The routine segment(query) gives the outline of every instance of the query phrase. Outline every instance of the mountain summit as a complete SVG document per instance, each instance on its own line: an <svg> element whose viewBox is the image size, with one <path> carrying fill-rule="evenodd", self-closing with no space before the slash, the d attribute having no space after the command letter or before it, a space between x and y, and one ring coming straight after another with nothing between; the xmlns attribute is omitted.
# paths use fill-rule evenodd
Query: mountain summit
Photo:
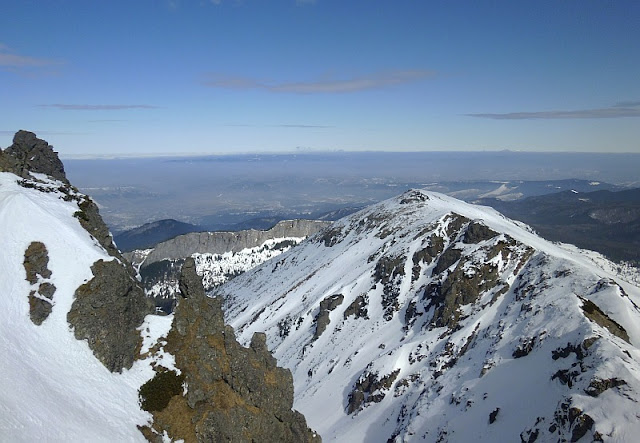
<svg viewBox="0 0 640 443"><path fill-rule="evenodd" d="M338 221L285 254L226 283L211 294L224 300L227 319L245 344L256 331L266 331L269 349L294 374L295 406L326 439L344 441L429 441L433 442L504 441L632 441L640 431L638 404L640 397L640 288L619 278L613 265L598 254L542 240L525 225L509 220L490 208L471 205L441 194L413 190Z"/></svg>

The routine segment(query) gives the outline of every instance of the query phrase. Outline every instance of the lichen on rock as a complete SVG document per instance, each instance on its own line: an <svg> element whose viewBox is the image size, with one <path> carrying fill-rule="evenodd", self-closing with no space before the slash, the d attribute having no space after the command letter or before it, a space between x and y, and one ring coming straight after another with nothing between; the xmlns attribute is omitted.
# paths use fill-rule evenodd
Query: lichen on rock
<svg viewBox="0 0 640 443"><path fill-rule="evenodd" d="M147 315L153 312L153 306L125 265L115 260L107 261L99 260L91 267L94 277L76 290L75 299L66 319L73 328L76 339L86 339L95 356L112 372L119 372L132 366L141 345L141 337L137 329Z"/></svg>
<svg viewBox="0 0 640 443"><path fill-rule="evenodd" d="M330 318L329 316L330 312L336 309L344 300L344 295L340 294L335 294L325 298L320 302L319 311L315 319L316 325L316 329L313 338L314 341L322 334L330 322Z"/></svg>
<svg viewBox="0 0 640 443"><path fill-rule="evenodd" d="M57 287L47 280L51 277L52 273L48 266L49 259L46 247L42 242L32 242L25 252L23 264L26 274L26 280L33 285L39 284L37 290L31 290L28 297L30 318L33 323L37 325L42 324L52 311L52 299Z"/></svg>
<svg viewBox="0 0 640 443"><path fill-rule="evenodd" d="M387 393L400 373L399 368L386 375L380 375L377 371L370 372L369 370L365 370L358 379L348 397L347 413L351 414L365 407L371 403L378 403L384 399Z"/></svg>
<svg viewBox="0 0 640 443"><path fill-rule="evenodd" d="M186 442L217 441L249 442L254 441L306 442L319 442L320 438L307 427L304 416L293 409L293 379L290 371L276 366L276 361L267 348L265 334L255 333L249 347L245 348L236 341L233 328L224 324L221 299L206 297L200 277L196 273L194 260L188 257L183 266L179 285L182 297L175 308L173 327L168 335L165 350L175 356L176 366L183 376L187 389L185 395L173 395L163 410L153 412L153 428L158 435L166 431L172 439L182 439Z"/></svg>
<svg viewBox="0 0 640 443"><path fill-rule="evenodd" d="M0 171L11 172L21 177L26 178L30 178L30 172L45 174L63 182L68 183L65 173L64 167L57 154L49 144L44 140L40 139L32 132L21 130L14 135L13 144L3 151L0 150Z"/></svg>

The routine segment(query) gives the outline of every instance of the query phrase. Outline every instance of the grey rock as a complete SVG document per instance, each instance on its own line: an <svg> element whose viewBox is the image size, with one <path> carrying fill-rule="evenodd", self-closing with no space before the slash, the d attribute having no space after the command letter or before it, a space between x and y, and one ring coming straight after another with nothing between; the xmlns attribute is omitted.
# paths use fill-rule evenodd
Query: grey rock
<svg viewBox="0 0 640 443"><path fill-rule="evenodd" d="M29 312L31 321L36 325L42 324L48 317L52 310L52 304L48 301L41 298L37 297L35 291L31 291L28 298L30 311Z"/></svg>
<svg viewBox="0 0 640 443"><path fill-rule="evenodd" d="M368 298L362 295L358 295L354 300L347 308L344 312L343 316L345 320L352 315L356 318L361 318L368 319Z"/></svg>
<svg viewBox="0 0 640 443"><path fill-rule="evenodd" d="M78 204L79 209L74 215L86 231L90 233L109 254L116 257L122 261L126 261L122 256L115 246L110 232L99 213L99 209L93 200L85 195ZM132 267L130 270L131 275L134 275Z"/></svg>
<svg viewBox="0 0 640 443"><path fill-rule="evenodd" d="M35 284L39 281L39 276L46 279L51 277L51 272L48 268L49 257L48 256L48 252L45 245L40 242L32 242L25 252L25 256L23 264L26 272L26 279L30 284Z"/></svg>
<svg viewBox="0 0 640 443"><path fill-rule="evenodd" d="M454 264L460 259L462 255L462 251L453 247L449 247L440 256L437 263L432 272L432 276L437 276L435 275L440 274Z"/></svg>
<svg viewBox="0 0 640 443"><path fill-rule="evenodd" d="M37 291L33 290L30 292L28 298L30 319L34 324L39 325L48 317L52 310L52 305L51 301L56 290L56 288L51 282L41 280L51 278L52 272L48 268L49 257L46 247L42 242L32 242L25 252L23 264L26 274L26 280L33 285L40 282Z"/></svg>
<svg viewBox="0 0 640 443"><path fill-rule="evenodd" d="M325 298L320 302L319 311L315 319L316 323L316 330L313 339L316 340L323 333L330 322L329 316L330 312L336 309L344 300L344 295L340 294L335 294Z"/></svg>
<svg viewBox="0 0 640 443"><path fill-rule="evenodd" d="M589 386L585 389L585 393L593 397L597 397L605 391L609 389L614 388L621 386L627 385L627 381L620 379L613 377L615 378L605 379L595 378L590 382Z"/></svg>
<svg viewBox="0 0 640 443"><path fill-rule="evenodd" d="M475 268L473 275L466 275L465 265L473 262L470 257L462 257L461 251L450 247L443 252L433 271L434 276L441 274L442 283L431 283L425 290L424 298L430 298L429 306L436 306L431 322L432 326L439 327L447 326L452 328L456 327L461 316L460 307L474 302L486 291L495 290L494 299L508 291L509 285L500 279L497 268L489 263L471 265ZM516 241L507 242L498 242L492 246L485 247L486 256L490 258L502 253L503 260L508 261L513 260L517 268L521 267L530 257L530 253L518 254ZM451 267L457 263L451 271L445 274L443 272Z"/></svg>
<svg viewBox="0 0 640 443"><path fill-rule="evenodd" d="M627 332L623 327L608 316L593 302L585 298L579 297L583 303L582 308L584 315L590 320L605 328L614 335L624 340L628 343L631 343Z"/></svg>
<svg viewBox="0 0 640 443"><path fill-rule="evenodd" d="M129 271L128 267L116 260L107 261L99 260L91 267L94 277L76 290L75 299L67 316L68 323L74 328L74 335L78 340L86 339L95 356L112 372L120 372L131 367L138 355L141 344L141 337L137 329L147 315L153 312L153 306Z"/></svg>
<svg viewBox="0 0 640 443"><path fill-rule="evenodd" d="M159 243L147 257L144 264L146 266L155 262L167 259L182 259L190 256L195 253L202 253L221 254L227 252L236 252L261 245L267 240L282 237L307 237L314 234L331 223L326 222L309 220L289 220L279 222L272 228L266 231L258 230L249 230L233 232L200 232L181 235L165 242Z"/></svg>
<svg viewBox="0 0 640 443"><path fill-rule="evenodd" d="M392 318L394 314L399 308L398 295L399 297L399 283L404 275L404 263L406 259L403 255L390 257L385 255L379 259L374 270L374 281L377 285L379 283L383 285L383 291L381 303L384 311L383 318L388 321Z"/></svg>
<svg viewBox="0 0 640 443"><path fill-rule="evenodd" d="M365 407L371 403L378 403L383 400L399 374L400 370L398 369L390 373L382 376L376 372L370 372L366 369L356 382L351 393L348 396L347 414L351 414Z"/></svg>
<svg viewBox="0 0 640 443"><path fill-rule="evenodd" d="M468 226L464 236L463 242L467 244L476 244L481 242L495 237L499 234L485 225L475 221L471 221Z"/></svg>

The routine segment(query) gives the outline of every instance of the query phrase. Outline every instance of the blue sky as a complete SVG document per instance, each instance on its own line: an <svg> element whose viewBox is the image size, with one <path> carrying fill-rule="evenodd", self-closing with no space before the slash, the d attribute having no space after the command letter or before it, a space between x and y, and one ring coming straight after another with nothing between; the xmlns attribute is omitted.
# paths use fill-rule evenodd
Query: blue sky
<svg viewBox="0 0 640 443"><path fill-rule="evenodd" d="M376 150L399 151L455 150L496 150L640 152L640 1L580 1L272 0L139 0L133 1L3 0L0 6L0 147L8 146L16 129L30 129L53 144L63 155L198 153L316 150Z"/></svg>

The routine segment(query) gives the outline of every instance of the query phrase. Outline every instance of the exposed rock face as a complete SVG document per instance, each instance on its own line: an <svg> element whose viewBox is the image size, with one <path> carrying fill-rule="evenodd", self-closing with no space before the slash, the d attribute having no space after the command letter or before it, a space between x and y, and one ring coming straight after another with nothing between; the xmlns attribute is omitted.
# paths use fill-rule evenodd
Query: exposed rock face
<svg viewBox="0 0 640 443"><path fill-rule="evenodd" d="M629 337L625 329L619 324L607 316L596 304L591 301L586 299L582 299L583 304L582 309L586 317L608 330L613 334L629 343Z"/></svg>
<svg viewBox="0 0 640 443"><path fill-rule="evenodd" d="M48 252L44 244L40 242L32 242L26 250L23 264L26 272L26 280L33 285L38 285L37 290L32 290L29 295L30 317L34 324L39 325L48 317L52 309L52 299L56 289L55 285L48 281L52 274L48 267Z"/></svg>
<svg viewBox="0 0 640 443"><path fill-rule="evenodd" d="M49 257L46 247L42 242L32 242L25 252L24 266L26 273L26 279L32 284L36 284L40 278L47 278L51 277L51 272L48 268Z"/></svg>
<svg viewBox="0 0 640 443"><path fill-rule="evenodd" d="M366 370L359 378L356 382L354 387L348 398L347 412L351 414L359 410L369 403L377 403L381 401L385 398L386 393L391 387L398 376L399 370L394 371L381 377L378 373Z"/></svg>
<svg viewBox="0 0 640 443"><path fill-rule="evenodd" d="M368 308L367 310L368 300L364 295L360 295L354 299L354 300L347 308L344 312L343 317L345 320L350 316L354 316L356 318L368 318Z"/></svg>
<svg viewBox="0 0 640 443"><path fill-rule="evenodd" d="M0 152L0 171L12 172L24 178L29 178L29 172L42 173L48 175L65 183L68 183L62 163L53 149L46 141L37 138L35 134L31 132L20 130L15 134L12 145Z"/></svg>
<svg viewBox="0 0 640 443"><path fill-rule="evenodd" d="M233 328L224 324L220 298L206 298L200 277L196 274L194 260L190 258L185 261L180 282L181 298L176 308L173 327L167 338L165 350L175 355L176 365L185 381L186 395L172 395L166 407L154 413L154 430L160 434L165 430L171 438L192 442L230 441L237 442L268 441L291 442L319 442L320 438L307 427L304 417L291 409L293 404L293 381L290 371L276 366L276 362L266 347L266 336L260 333L254 334L249 348L245 348L236 341Z"/></svg>
<svg viewBox="0 0 640 443"><path fill-rule="evenodd" d="M0 152L0 171L11 172L28 180L22 181L21 186L36 188L45 192L51 192L51 190L44 187L40 188L36 180L29 172L44 174L54 179L61 181L64 185L56 190L65 194L65 200L77 202L79 210L74 214L84 228L112 255L121 258L120 254L114 245L109 231L99 214L98 207L90 198L79 193L77 189L70 184L66 177L63 164L51 145L44 140L37 138L35 133L21 130L15 134L12 145ZM36 182L32 184L29 179Z"/></svg>
<svg viewBox="0 0 640 443"><path fill-rule="evenodd" d="M85 196L78 204L79 210L73 215L78 219L80 223L100 244L111 255L120 259L123 259L113 242L111 234L99 213L99 209L93 200ZM133 272L132 268L129 272ZM127 264L129 268L131 266Z"/></svg>
<svg viewBox="0 0 640 443"><path fill-rule="evenodd" d="M329 316L330 312L334 310L343 302L344 298L343 294L336 294L326 298L320 302L319 312L316 317L316 331L314 335L314 339L319 338L322 333L330 322L330 318Z"/></svg>
<svg viewBox="0 0 640 443"><path fill-rule="evenodd" d="M141 338L137 328L143 321L145 316L153 312L153 306L127 268L116 260L108 261L99 260L91 268L95 277L77 289L74 302L68 314L67 319L74 329L74 334L77 339L86 339L95 356L112 372L130 368L139 353Z"/></svg>
<svg viewBox="0 0 640 443"><path fill-rule="evenodd" d="M250 230L234 232L202 232L186 234L158 244L145 260L145 266L166 259L182 259L196 253L221 254L227 252L238 252L244 249L251 248L261 245L268 239L288 237L307 237L317 232L331 223L327 222L305 220L289 220L280 222L267 231L255 230Z"/></svg>

